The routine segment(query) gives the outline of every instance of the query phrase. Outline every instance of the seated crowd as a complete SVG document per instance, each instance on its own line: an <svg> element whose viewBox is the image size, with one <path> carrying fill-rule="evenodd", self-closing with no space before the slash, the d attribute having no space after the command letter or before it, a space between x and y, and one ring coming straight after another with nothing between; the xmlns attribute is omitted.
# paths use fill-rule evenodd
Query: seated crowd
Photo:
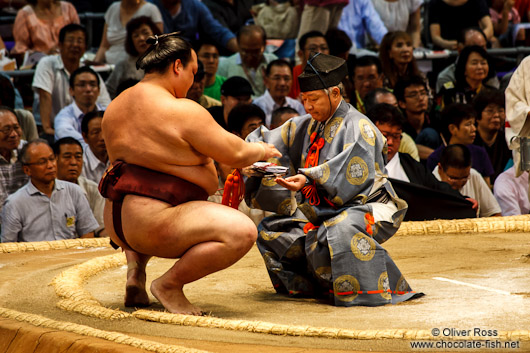
<svg viewBox="0 0 530 353"><path fill-rule="evenodd" d="M519 31L517 25L528 20L529 13L507 0L493 0L489 9L485 0L432 0L423 8L423 0L400 2L380 0L338 1L326 6L312 6L309 1L301 10L296 2L288 2L280 9L297 20L277 23L265 12L285 2L235 1L235 6L212 0L139 0L104 1L105 20L99 47L87 56L89 36L72 3L55 0L16 1L18 10L13 26L14 45L3 47L15 58L38 52L43 54L36 66L32 81L33 101L24 102L9 76L0 74L0 198L2 242L51 240L107 235L102 219L104 202L96 187L109 163L100 125L107 105L122 92L140 81L144 75L135 62L150 50L146 40L150 36L176 31L192 43L198 58L198 69L187 97L205 108L220 126L243 139L256 128L276 129L293 117L306 114L301 98L298 78L315 52L340 56L348 62L348 74L342 82L344 99L372 120L386 138L388 149L386 171L398 194L408 201L411 220L512 215L529 213L528 172L516 177L504 130L506 117L504 91L511 73L501 76L502 60L492 58L486 48L514 46L526 42L524 29ZM414 56L414 48L423 47L420 20L422 10L429 13L428 31L434 48L456 50L458 57L439 70L433 80L421 70ZM229 166L217 163L220 191L209 199L220 203L224 180L231 171ZM266 215L263 211L251 210L243 201L239 208L257 223ZM421 207L424 202L436 203L435 211L427 212ZM100 64L109 64L110 72L96 69ZM282 45L270 45L269 39L279 39Z"/></svg>

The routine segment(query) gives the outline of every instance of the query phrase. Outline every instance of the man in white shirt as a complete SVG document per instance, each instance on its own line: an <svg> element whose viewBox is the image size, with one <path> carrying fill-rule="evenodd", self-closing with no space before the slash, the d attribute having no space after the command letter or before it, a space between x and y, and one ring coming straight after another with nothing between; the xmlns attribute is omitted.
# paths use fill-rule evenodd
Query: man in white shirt
<svg viewBox="0 0 530 353"><path fill-rule="evenodd" d="M265 120L264 124L269 128L271 127L271 119L273 111L281 107L290 107L296 110L299 115L304 115L306 112L303 106L298 100L288 97L293 82L291 66L286 61L281 59L277 59L268 64L265 73L265 85L267 89L263 95L255 99L253 103L261 108L265 113Z"/></svg>
<svg viewBox="0 0 530 353"><path fill-rule="evenodd" d="M54 133L54 118L62 108L68 105L72 102L72 98L69 93L69 80L70 74L80 67L81 59L86 50L86 43L87 39L86 30L83 26L76 24L69 24L62 28L59 34L59 43L60 55L46 56L39 61L33 79L32 87L35 93L33 108L33 112L37 126L41 127L47 139L52 141ZM110 103L110 97L102 79L98 76L100 84L100 93L98 98L98 102L106 106Z"/></svg>
<svg viewBox="0 0 530 353"><path fill-rule="evenodd" d="M501 207L503 216L509 216L527 214L530 212L530 203L527 192L528 188L529 173L525 170L520 176L516 177L515 168L516 167L512 166L497 177L494 184L494 195Z"/></svg>
<svg viewBox="0 0 530 353"><path fill-rule="evenodd" d="M442 153L440 161L437 166L433 171L433 173L437 179L450 184L452 188L459 191L462 195L470 197L478 202L479 211L478 213L479 217L501 216L501 209L493 194L480 174L475 170L471 168L471 154L469 150L465 145L458 144L454 144L446 147Z"/></svg>

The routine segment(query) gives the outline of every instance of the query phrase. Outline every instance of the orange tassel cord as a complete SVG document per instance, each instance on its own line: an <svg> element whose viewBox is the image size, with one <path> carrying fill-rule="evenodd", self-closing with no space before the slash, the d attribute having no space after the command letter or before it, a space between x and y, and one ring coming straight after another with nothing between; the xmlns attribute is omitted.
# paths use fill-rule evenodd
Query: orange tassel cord
<svg viewBox="0 0 530 353"><path fill-rule="evenodd" d="M366 228L367 233L371 236L373 235L373 231L372 226L376 223L372 214L367 212L368 213L365 213Z"/></svg>
<svg viewBox="0 0 530 353"><path fill-rule="evenodd" d="M245 188L244 184L243 179L239 170L235 169L232 173L228 175L224 187L223 197L222 200L222 204L233 208L238 210L239 203L243 200L245 192Z"/></svg>

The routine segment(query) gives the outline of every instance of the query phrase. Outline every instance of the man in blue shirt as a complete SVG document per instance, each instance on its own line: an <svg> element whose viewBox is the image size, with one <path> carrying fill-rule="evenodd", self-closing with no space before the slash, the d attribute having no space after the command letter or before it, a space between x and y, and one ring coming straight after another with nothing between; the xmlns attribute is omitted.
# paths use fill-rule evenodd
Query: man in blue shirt
<svg viewBox="0 0 530 353"><path fill-rule="evenodd" d="M2 231L0 238L2 242L43 241L70 239L80 237L93 237L98 224L93 215L86 198L78 185L56 179L57 173L57 163L55 155L45 140L39 139L29 143L22 148L20 155L24 171L30 178L30 182L13 194L9 196L2 210Z"/></svg>
<svg viewBox="0 0 530 353"><path fill-rule="evenodd" d="M96 102L100 92L98 76L89 66L83 66L74 71L70 77L69 83L70 87L69 91L74 100L71 104L63 108L55 118L54 126L55 132L55 139L56 141L64 137L72 137L76 139L82 144L84 149L87 147L82 135L81 126L82 119L86 113L93 111L99 111L104 110L105 106Z"/></svg>
<svg viewBox="0 0 530 353"><path fill-rule="evenodd" d="M365 39L367 34L379 45L382 39L387 32L387 29L379 16L370 0L354 0L356 1L351 1L343 8L341 17L339 23L338 28L344 31L349 36L353 43L353 48L360 49L366 47Z"/></svg>
<svg viewBox="0 0 530 353"><path fill-rule="evenodd" d="M157 6L161 13L163 20L165 33L180 31L182 37L192 42L202 39L203 36L207 36L216 42L218 46L226 48L229 52L238 52L238 46L234 33L222 26L212 15L209 9L201 2L197 0L148 0Z"/></svg>

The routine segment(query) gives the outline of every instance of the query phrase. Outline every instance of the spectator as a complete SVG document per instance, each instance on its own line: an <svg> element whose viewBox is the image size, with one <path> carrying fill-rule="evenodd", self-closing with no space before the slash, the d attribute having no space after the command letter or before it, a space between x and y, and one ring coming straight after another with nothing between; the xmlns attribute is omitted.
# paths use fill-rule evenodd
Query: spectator
<svg viewBox="0 0 530 353"><path fill-rule="evenodd" d="M428 88L423 77L417 76L412 77L398 81L395 87L394 91L400 107L404 113L407 121L402 129L415 141L417 146L421 160L425 160L441 143L439 133L434 120L428 112Z"/></svg>
<svg viewBox="0 0 530 353"><path fill-rule="evenodd" d="M505 112L505 98L503 92L496 90L489 90L483 89L475 98L473 102L474 108L477 114L477 133L473 144L485 148L494 169L494 173L491 177L491 184L495 182L496 177L506 169L507 163L512 159L512 154L506 142L504 129L506 117Z"/></svg>
<svg viewBox="0 0 530 353"><path fill-rule="evenodd" d="M508 47L513 47L517 41L525 41L525 30L521 29L518 31L515 38L513 38L514 27L522 21L517 10L514 6L515 4L515 0L492 0L489 12L497 41L494 41L495 46Z"/></svg>
<svg viewBox="0 0 530 353"><path fill-rule="evenodd" d="M78 140L71 137L64 137L55 142L53 146L53 150L57 159L57 179L67 181L79 185L83 193L86 197L93 215L98 223L99 226L95 233L96 237L105 234L103 215L105 200L99 192L98 185L94 181L87 179L81 175L83 164L83 148Z"/></svg>
<svg viewBox="0 0 530 353"><path fill-rule="evenodd" d="M208 110L218 124L228 131L228 116L231 110L238 104L249 104L253 101L251 97L254 93L250 84L246 79L238 76L234 76L225 81L221 87L221 100L222 106L216 106L212 107Z"/></svg>
<svg viewBox="0 0 530 353"><path fill-rule="evenodd" d="M482 47L476 46L470 46L464 48L461 52L456 66L455 75L456 80L454 85L448 83L443 86L436 100L439 111L451 103L464 103L471 104L473 99L480 90L484 88L496 88L488 86L487 81L495 74L490 69L490 58L488 54Z"/></svg>
<svg viewBox="0 0 530 353"><path fill-rule="evenodd" d="M368 55L362 56L356 59L353 74L354 92L350 98L350 103L359 111L364 114L368 111L365 109L364 100L367 94L375 89L383 87L383 78L381 64L377 57Z"/></svg>
<svg viewBox="0 0 530 353"><path fill-rule="evenodd" d="M379 57L382 65L382 70L386 80L385 86L393 89L397 82L400 78L404 78L412 76L423 76L417 65L416 61L413 55L413 49L412 40L408 33L399 31L395 32L388 32L384 37L382 41L379 53Z"/></svg>
<svg viewBox="0 0 530 353"><path fill-rule="evenodd" d="M80 25L75 24L71 24L62 28L59 34L59 41L60 55L56 56L48 56L40 60L34 75L32 86L36 94L34 99L33 110L37 126L41 128L45 137L53 141L54 134L54 118L61 109L70 104L73 100L69 93L69 80L70 74L80 67L80 62L81 58L85 52L87 43L86 29ZM99 81L100 93L98 99L98 103L105 106L110 103L108 92L102 80L98 75Z"/></svg>
<svg viewBox="0 0 530 353"><path fill-rule="evenodd" d="M417 48L422 47L421 38L421 7L423 3L423 0L408 0L404 1L382 0L373 0L374 7L388 31L400 31L407 32L412 39L413 47Z"/></svg>
<svg viewBox="0 0 530 353"><path fill-rule="evenodd" d="M264 122L265 126L270 127L271 123L272 112L281 107L290 107L296 110L299 113L296 115L303 115L306 113L304 107L298 100L288 97L292 83L292 73L291 66L285 61L280 59L270 62L267 66L265 80L265 85L267 89L263 95L255 99L253 103L262 109L265 113L265 117Z"/></svg>
<svg viewBox="0 0 530 353"><path fill-rule="evenodd" d="M384 88L378 88L366 95L366 107L367 111L373 110L375 106L380 104L385 103L398 108L398 104L395 95L391 92ZM420 161L418 149L413 139L406 133L402 132L398 151L403 154L405 153L410 155L413 159L419 162ZM403 126L408 123L405 120L401 125L401 131L403 128ZM375 121L374 118L370 120Z"/></svg>
<svg viewBox="0 0 530 353"><path fill-rule="evenodd" d="M528 187L529 183L528 176L528 171L524 171L520 176L516 177L515 172L515 167L513 166L497 176L494 185L494 195L502 210L502 216L510 216L528 214L530 211L530 202L528 196Z"/></svg>
<svg viewBox="0 0 530 353"><path fill-rule="evenodd" d="M16 116L19 124L22 130L21 140L31 141L38 138L37 127L33 115L30 111L23 109L15 109L16 96L15 89L10 79L6 76L0 74L0 104L8 107L14 110Z"/></svg>
<svg viewBox="0 0 530 353"><path fill-rule="evenodd" d="M488 156L484 148L472 144L476 135L476 128L475 124L476 118L476 113L471 105L456 103L446 107L442 113L442 121L444 125L442 133L448 145L459 144L466 145L470 152L472 157L472 167L481 174L489 187L491 188L490 178L495 173ZM434 169L440 160L442 152L446 147L442 144L427 158L427 166L430 170Z"/></svg>
<svg viewBox="0 0 530 353"><path fill-rule="evenodd" d="M302 73L311 54L318 52L329 55L329 48L324 35L318 31L311 31L302 35L299 39L299 46L300 48L297 53L299 59L301 63L300 65L296 65L293 69L293 81L289 95L292 98L299 99L300 93L300 87L298 81L298 76Z"/></svg>
<svg viewBox="0 0 530 353"><path fill-rule="evenodd" d="M472 211L471 203L462 202L458 205L457 200L463 201L464 199L459 192L454 190L447 184L436 179L432 173L423 165L405 153L399 152L403 135L402 128L405 120L398 108L388 104L383 103L376 105L368 111L367 115L386 138L388 149L388 162L385 167L388 175L397 193L407 201L408 207L407 214L405 219L410 220L442 219L463 218L458 216L458 212ZM425 202L429 202L430 207L426 209ZM407 184L398 183L394 180L398 180ZM453 197L447 200L447 194Z"/></svg>
<svg viewBox="0 0 530 353"><path fill-rule="evenodd" d="M433 172L436 178L449 184L453 189L457 190L463 195L472 198L478 202L478 217L501 216L501 209L490 189L484 180L476 170L472 168L472 159L470 151L465 145L459 144L453 144L444 149L439 162Z"/></svg>
<svg viewBox="0 0 530 353"><path fill-rule="evenodd" d="M326 32L325 37L326 41L329 46L329 51L330 55L336 56L341 58L347 61L349 56L349 52L353 44L351 40L348 36L344 31L337 28L331 28Z"/></svg>
<svg viewBox="0 0 530 353"><path fill-rule="evenodd" d="M353 48L358 49L367 48L366 38L368 34L378 47L384 36L388 31L375 9L371 0L358 0L356 1L350 1L344 8L338 26L338 28L344 31L349 36L353 43Z"/></svg>
<svg viewBox="0 0 530 353"><path fill-rule="evenodd" d="M219 101L214 99L203 94L204 90L204 84L205 78L204 67L201 61L197 60L198 66L197 71L194 76L194 81L187 93L187 98L192 100L198 103L206 109L208 109L214 106L220 106L223 104Z"/></svg>
<svg viewBox="0 0 530 353"><path fill-rule="evenodd" d="M16 117L15 113L10 107L0 106L0 209L6 198L27 183L28 177L23 171L22 165L19 159L19 150L24 142L21 143L21 129Z"/></svg>
<svg viewBox="0 0 530 353"><path fill-rule="evenodd" d="M76 8L70 3L65 1L51 0L28 0L28 4L18 11L13 27L13 36L15 40L15 45L10 54L22 54L28 51L35 51L42 52L49 55L56 54L60 48L60 31L64 26L73 23L78 24L80 23Z"/></svg>
<svg viewBox="0 0 530 353"><path fill-rule="evenodd" d="M21 159L24 171L30 178L29 182L15 193L9 196L2 210L1 241L6 242L48 241L84 237L93 237L98 224L91 212L88 202L78 185L56 179L57 171L57 159L46 141L38 139L27 144L21 149Z"/></svg>
<svg viewBox="0 0 530 353"><path fill-rule="evenodd" d="M463 0L459 1L443 0L433 0L429 2L429 30L432 41L436 48L453 50L457 49L457 39L464 28L473 27L480 27L485 34L489 42L493 36L493 27L489 13L487 2L484 0Z"/></svg>
<svg viewBox="0 0 530 353"><path fill-rule="evenodd" d="M198 44L197 51L197 57L204 64L205 80L204 95L208 96L217 100L221 100L221 85L226 81L226 77L217 75L217 72L219 64L219 52L217 48L214 44L206 42Z"/></svg>
<svg viewBox="0 0 530 353"><path fill-rule="evenodd" d="M300 25L298 33L298 42L305 33L312 31L318 31L325 34L330 28L337 28L340 20L342 16L343 8L348 5L349 1L347 0L303 0L304 7L303 8L300 21Z"/></svg>
<svg viewBox="0 0 530 353"><path fill-rule="evenodd" d="M258 128L263 125L265 118L265 114L262 109L258 106L254 104L240 104L233 108L230 112L228 119L228 129L233 133L243 139L247 138L247 135Z"/></svg>
<svg viewBox="0 0 530 353"><path fill-rule="evenodd" d="M70 86L70 94L74 100L71 104L63 108L57 115L55 119L55 141L65 137L73 137L83 144L84 142L81 132L81 123L84 115L91 111L104 110L106 107L96 103L100 92L99 85L99 80L97 74L89 67L85 66L79 68L72 73L69 80Z"/></svg>
<svg viewBox="0 0 530 353"><path fill-rule="evenodd" d="M100 45L95 57L94 61L98 63L103 63L116 64L122 60L126 60L127 56L124 51L124 47L127 35L126 24L132 19L143 16L149 17L158 28L161 33L163 29L163 24L160 12L156 6L144 0L121 0L113 3L108 9L105 14L105 24L103 29L103 33Z"/></svg>
<svg viewBox="0 0 530 353"><path fill-rule="evenodd" d="M90 112L84 116L81 125L81 129L84 141L89 146L84 149L83 160L82 176L97 183L98 184L105 171L109 165L109 161L105 142L103 138L101 126L103 115L103 111L99 111L95 112Z"/></svg>
<svg viewBox="0 0 530 353"><path fill-rule="evenodd" d="M229 78L235 76L239 76L245 78L251 85L256 97L263 95L265 91L264 72L268 64L278 58L273 54L265 53L266 41L266 35L262 27L255 25L248 25L242 27L238 33L237 40L240 51L227 58L221 58L219 65L217 74Z"/></svg>
<svg viewBox="0 0 530 353"><path fill-rule="evenodd" d="M463 30L457 42L457 49L459 53L466 47L472 46L474 45L479 46L486 50L488 42L484 33L479 27L471 27ZM456 80L455 72L456 70L456 64L458 61L458 56L457 59L438 74L436 85L436 93L438 94L445 85L447 89L454 87ZM493 87L498 88L500 84L497 76L493 74L494 75L488 75L489 78L486 84Z"/></svg>
<svg viewBox="0 0 530 353"><path fill-rule="evenodd" d="M128 54L127 58L120 60L115 66L105 83L108 90L109 94L112 99L117 96L117 88L120 83L129 79L140 80L144 77L144 71L136 68L136 62L141 55L144 54L149 46L145 41L149 36L162 34L159 28L148 16L140 16L132 19L127 23L126 27L125 50Z"/></svg>
<svg viewBox="0 0 530 353"><path fill-rule="evenodd" d="M256 0L205 0L202 2L206 5L213 16L222 26L228 29L233 33L237 33L239 29L253 19L251 11L252 6L261 2Z"/></svg>
<svg viewBox="0 0 530 353"><path fill-rule="evenodd" d="M298 116L299 116L298 112L294 109L290 107L286 106L288 107L281 107L277 109L272 112L270 129L274 129L282 125L287 121L293 117Z"/></svg>
<svg viewBox="0 0 530 353"><path fill-rule="evenodd" d="M164 24L164 33L182 31L181 36L192 43L196 41L197 39L201 41L207 39L214 40L217 46L224 48L233 53L238 52L238 44L234 34L229 30L221 25L212 15L208 8L200 0L148 0L157 6L161 13Z"/></svg>

